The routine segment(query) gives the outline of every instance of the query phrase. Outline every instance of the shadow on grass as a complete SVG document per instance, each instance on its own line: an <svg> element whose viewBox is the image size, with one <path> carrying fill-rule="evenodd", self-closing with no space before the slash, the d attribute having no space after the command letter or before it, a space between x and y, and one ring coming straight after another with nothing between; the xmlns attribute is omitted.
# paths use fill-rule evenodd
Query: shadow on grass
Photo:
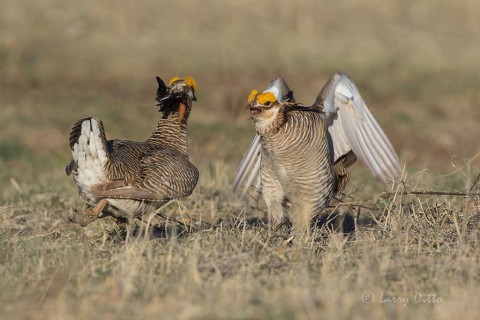
<svg viewBox="0 0 480 320"><path fill-rule="evenodd" d="M245 229L267 231L269 226L267 217L247 217L244 219L231 219L227 220L221 219L211 223L192 219L188 223L171 218L165 219L165 216L157 216L165 221L158 223L149 223L141 219L137 219L133 224L128 227L112 230L109 234L109 240L125 241L129 237L151 240L159 239L184 238L191 235L207 231L226 230L236 229L241 230ZM342 213L335 211L327 211L312 218L311 228L313 232L318 231L325 237L333 233L341 234L348 236L354 233L357 226L370 226L376 223L371 219L364 217L355 221L354 215L350 212ZM283 234L287 239L291 231L291 224L287 222L284 226L274 232L278 235Z"/></svg>

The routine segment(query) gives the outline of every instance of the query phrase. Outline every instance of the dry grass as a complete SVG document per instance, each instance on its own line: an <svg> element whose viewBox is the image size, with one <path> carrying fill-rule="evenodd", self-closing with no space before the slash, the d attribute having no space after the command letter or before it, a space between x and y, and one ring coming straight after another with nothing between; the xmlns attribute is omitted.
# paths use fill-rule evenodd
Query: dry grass
<svg viewBox="0 0 480 320"><path fill-rule="evenodd" d="M387 199L378 196L382 190L361 166L354 169L353 180L343 201L353 204L352 214L361 203L358 230L347 237L321 229L304 247L286 242L286 232L271 237L263 226L245 222L264 215L263 210L247 207L230 194L230 183L242 153L252 136L252 128L243 112L246 96L252 88L263 89L276 74L284 75L301 101L310 102L332 71L342 69L350 73L376 116L391 138L409 172L400 190L478 191L478 141L480 45L477 38L479 4L475 1L368 1L297 1L280 5L274 1L201 1L145 1L141 4L115 1L70 3L54 0L40 2L3 0L0 16L0 253L0 317L11 319L159 319L249 318L253 319L384 318L480 319L479 196L466 197L397 195ZM199 101L194 107L190 125L191 156L202 174L194 195L161 210L168 219L151 218L156 227L154 234L138 232L143 224L126 236L108 218L83 229L67 222L74 209L82 207L73 184L62 171L70 157L66 139L72 122L91 114L103 119L109 137L142 139L148 136L154 114L155 75L166 76L192 74L199 83ZM173 229L184 230L191 218L224 223L172 235Z"/></svg>
<svg viewBox="0 0 480 320"><path fill-rule="evenodd" d="M284 240L287 234L270 237L265 228L244 223L250 211L237 204L230 194L224 176L228 166L217 164L210 169L204 166L200 188L187 200L173 203L162 211L165 216L171 216L182 223L192 224L188 217L201 218L211 222L221 217L225 222L215 227L167 236L158 231L166 223L164 219L151 219L152 224L157 224L157 233L145 237L142 230L126 236L117 230L110 219L101 220L85 229L68 223L67 217L78 204L69 181L59 182L56 188L39 184L34 187L20 185L11 201L1 207L1 263L2 285L0 297L3 302L0 312L8 319L133 318L151 319L232 318L387 318L476 318L478 314L480 259L480 216L478 212L478 198L457 200L446 197L399 196L388 200L366 201L357 230L348 237L317 230L316 237L304 246L293 245ZM370 293L374 295L373 301L366 303Z"/></svg>

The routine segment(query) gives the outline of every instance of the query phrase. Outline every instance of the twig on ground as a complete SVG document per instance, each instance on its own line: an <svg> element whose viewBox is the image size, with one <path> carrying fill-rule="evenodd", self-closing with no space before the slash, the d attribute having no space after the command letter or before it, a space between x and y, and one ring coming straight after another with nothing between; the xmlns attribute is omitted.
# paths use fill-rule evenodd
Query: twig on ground
<svg viewBox="0 0 480 320"><path fill-rule="evenodd" d="M387 192L380 196L383 198L387 198L391 197L395 195L436 195L455 196L462 196L467 197L476 196L480 196L480 194L471 192L461 192L439 191L404 191L402 192Z"/></svg>

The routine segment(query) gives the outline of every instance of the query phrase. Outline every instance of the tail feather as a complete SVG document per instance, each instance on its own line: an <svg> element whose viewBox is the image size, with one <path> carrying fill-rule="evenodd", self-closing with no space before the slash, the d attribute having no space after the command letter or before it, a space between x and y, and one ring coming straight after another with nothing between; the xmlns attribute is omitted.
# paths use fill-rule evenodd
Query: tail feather
<svg viewBox="0 0 480 320"><path fill-rule="evenodd" d="M72 150L73 161L67 167L67 174L74 172L75 181L82 187L90 187L106 180L104 166L109 159L109 154L107 146L107 142L103 124L98 118L89 117L80 120L73 125L70 135L70 146Z"/></svg>
<svg viewBox="0 0 480 320"><path fill-rule="evenodd" d="M73 153L76 154L81 150L85 151L89 155L100 160L101 162L105 162L108 157L108 153L107 142L103 124L98 118L88 117L80 120L74 124L70 133L70 146ZM74 160L78 161L74 154Z"/></svg>
<svg viewBox="0 0 480 320"><path fill-rule="evenodd" d="M72 150L73 152L74 148L74 145L79 142L78 141L78 140L81 134L82 128L82 124L83 122L91 119L92 118L83 118L75 123L72 128L71 130L69 139L70 147Z"/></svg>

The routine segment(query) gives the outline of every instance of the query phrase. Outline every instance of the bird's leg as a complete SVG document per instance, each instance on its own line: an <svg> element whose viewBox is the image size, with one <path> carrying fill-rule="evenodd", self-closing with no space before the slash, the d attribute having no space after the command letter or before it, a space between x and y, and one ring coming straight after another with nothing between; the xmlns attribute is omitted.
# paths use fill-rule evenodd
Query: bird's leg
<svg viewBox="0 0 480 320"><path fill-rule="evenodd" d="M107 200L106 199L102 199L93 207L88 208L79 213L78 212L76 216L70 218L71 222L79 224L84 227L86 226L98 218L98 217L106 205L107 204Z"/></svg>
<svg viewBox="0 0 480 320"><path fill-rule="evenodd" d="M291 215L293 230L293 234L297 239L302 240L306 240L310 235L310 229L311 217L313 210L313 206L306 202L292 204L291 211Z"/></svg>
<svg viewBox="0 0 480 320"><path fill-rule="evenodd" d="M288 220L285 214L283 204L283 195L279 195L276 197L271 193L264 194L264 199L266 203L268 210L269 227L269 231L273 231L277 230L282 226L284 221Z"/></svg>
<svg viewBox="0 0 480 320"><path fill-rule="evenodd" d="M284 227L289 230L292 226L292 224L287 214L289 211L292 205L290 201L288 199L284 198L282 202L282 206L283 210L282 211L282 215L279 222L276 225L273 230L277 232Z"/></svg>

